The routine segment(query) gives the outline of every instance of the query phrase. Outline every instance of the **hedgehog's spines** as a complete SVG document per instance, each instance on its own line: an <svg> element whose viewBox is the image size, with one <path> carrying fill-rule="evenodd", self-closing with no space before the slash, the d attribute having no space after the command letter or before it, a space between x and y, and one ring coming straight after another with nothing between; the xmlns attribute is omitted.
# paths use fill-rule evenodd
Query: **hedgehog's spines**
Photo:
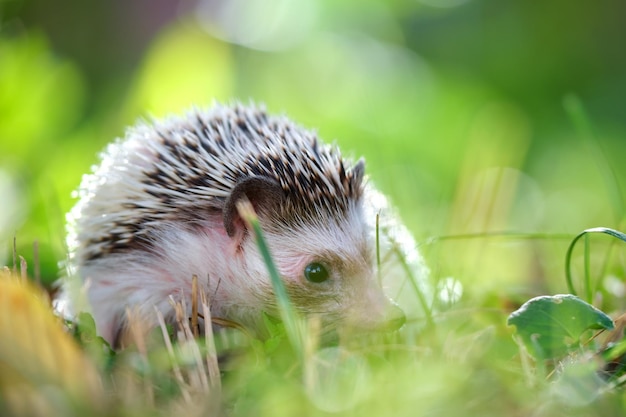
<svg viewBox="0 0 626 417"><path fill-rule="evenodd" d="M144 123L127 131L126 137L109 147L103 155L101 164L81 185L76 223L81 233L91 238L85 244L98 250L84 249L89 254L122 250L124 245L132 248L134 239L142 239L152 225L165 221L193 222L207 210L220 210L238 182L252 176L267 177L279 184L286 197L271 219L289 226L289 222L324 221L344 215L360 198L363 191L363 161L352 164L342 158L337 148L322 143L313 132L299 127L283 116L269 116L263 107L236 105L230 106L217 106L205 111L194 109L185 116ZM105 199L119 202L120 209L106 221L80 220L98 218L98 205Z"/></svg>

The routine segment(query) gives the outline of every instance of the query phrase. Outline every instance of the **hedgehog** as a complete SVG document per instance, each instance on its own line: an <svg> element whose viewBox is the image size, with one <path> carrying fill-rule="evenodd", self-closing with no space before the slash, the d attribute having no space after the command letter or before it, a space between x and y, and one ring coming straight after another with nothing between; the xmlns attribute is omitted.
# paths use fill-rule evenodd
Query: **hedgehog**
<svg viewBox="0 0 626 417"><path fill-rule="evenodd" d="M133 309L147 326L157 326L156 307L170 323L176 317L169 296L182 297L190 307L192 278L195 274L210 300L211 316L241 325L253 334L262 335L263 315L279 317L269 274L252 232L237 211L237 202L245 198L253 205L273 258L294 308L305 317L318 316L325 332L348 328L364 331L394 331L405 323L404 311L387 297L377 278L375 255L375 203L380 194L366 181L363 158L355 162L342 156L337 146L323 143L316 134L294 123L285 116L270 116L262 105L236 103L191 110L185 115L139 123L106 148L98 165L85 175L75 195L79 199L68 215L68 274L81 281L99 335L116 347L128 326L127 310Z"/></svg>

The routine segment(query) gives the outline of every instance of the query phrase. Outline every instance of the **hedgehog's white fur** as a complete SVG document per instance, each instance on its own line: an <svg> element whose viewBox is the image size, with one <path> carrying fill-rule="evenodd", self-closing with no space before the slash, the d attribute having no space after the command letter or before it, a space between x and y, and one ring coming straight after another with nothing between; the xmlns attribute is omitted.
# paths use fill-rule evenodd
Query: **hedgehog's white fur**
<svg viewBox="0 0 626 417"><path fill-rule="evenodd" d="M172 117L163 122L143 123L129 130L124 138L109 145L92 174L85 176L77 193L78 202L68 215L69 276L78 276L86 285L87 298L100 334L113 343L125 325L126 308L134 308L148 324L155 324L154 306L171 319L173 314L167 298L171 295L190 298L192 276L197 275L210 297L212 315L238 322L253 331L260 327L261 312L276 313L268 274L255 242L246 231L231 236L225 229L221 210L239 180L254 176L271 177L287 196L280 206L265 210L261 204L259 215L271 251L296 307L305 314L319 314L329 328L344 323L367 328L377 328L400 314L383 294L377 282L373 264L373 212L378 209L374 201L385 203L376 191L363 184L362 161L351 168L335 148L320 143L313 133L296 126L284 117L270 117L261 108L240 105L224 106L217 105L207 111L194 110L184 117ZM310 262L323 262L330 270L330 280L317 284L306 281L302 271Z"/></svg>

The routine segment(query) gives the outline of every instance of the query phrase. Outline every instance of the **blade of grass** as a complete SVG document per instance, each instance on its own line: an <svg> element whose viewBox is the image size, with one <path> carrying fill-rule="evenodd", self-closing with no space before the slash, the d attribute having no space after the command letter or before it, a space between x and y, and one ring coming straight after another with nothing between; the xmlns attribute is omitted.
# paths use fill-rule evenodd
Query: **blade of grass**
<svg viewBox="0 0 626 417"><path fill-rule="evenodd" d="M41 269L39 253L39 243L36 239L33 243L33 252L34 272L34 276L35 282L39 285L41 285Z"/></svg>
<svg viewBox="0 0 626 417"><path fill-rule="evenodd" d="M143 378L143 386L146 403L153 407L155 400L155 394L153 388L153 383L151 373L151 366L148 358L148 354L145 336L146 336L145 330L146 332L145 324L141 319L137 311L132 310L128 306L126 309L126 315L129 326L129 335L137 349L144 373Z"/></svg>
<svg viewBox="0 0 626 417"><path fill-rule="evenodd" d="M599 233L606 234L623 241L626 242L626 234L623 233L616 230L604 227L598 227L587 229L578 234L571 242L566 253L565 262L566 283L571 294L577 295L573 282L571 267L571 260L574 248L579 239L591 233ZM591 284L589 261L588 244L586 241L585 256L585 294L588 299L584 300L591 304L592 303Z"/></svg>
<svg viewBox="0 0 626 417"><path fill-rule="evenodd" d="M197 275L192 275L192 307L191 324L191 328L193 332L193 335L196 339L199 335L198 318L198 279Z"/></svg>
<svg viewBox="0 0 626 417"><path fill-rule="evenodd" d="M248 225L253 230L256 240L258 246L268 270L276 297L280 317L284 324L288 338L292 346L301 358L303 357L303 345L302 324L289 298L282 280L274 263L264 236L257 216L251 203L246 199L241 199L237 204L237 209L241 217Z"/></svg>
<svg viewBox="0 0 626 417"><path fill-rule="evenodd" d="M206 347L207 372L209 381L210 392L215 394L215 398L220 398L221 388L221 381L219 367L216 350L214 333L211 324L212 322L209 302L209 297L207 296L205 291L201 287L200 291L201 305L204 318L205 341Z"/></svg>
<svg viewBox="0 0 626 417"><path fill-rule="evenodd" d="M186 366L185 368L189 387L193 389L193 392L207 394L209 393L209 383L207 373L206 375L204 364L198 343L190 326L190 322L186 314L187 309L183 298L182 300L176 303L176 316L179 329L178 348L181 355L188 358L193 362L194 366Z"/></svg>
<svg viewBox="0 0 626 417"><path fill-rule="evenodd" d="M393 238L393 237L389 231L386 232L386 237L392 244L392 251L397 257L413 289L424 312L427 324L431 328L434 324L431 306L428 303L425 295L419 285L415 276L412 271L400 246Z"/></svg>
<svg viewBox="0 0 626 417"><path fill-rule="evenodd" d="M590 254L590 243L589 234L585 234L584 239L584 280L583 280L585 292L585 298L590 305L593 301L593 297L591 285L591 277Z"/></svg>
<svg viewBox="0 0 626 417"><path fill-rule="evenodd" d="M603 178L610 199L612 203L616 224L620 224L624 217L625 210L624 197L621 191L619 179L615 171L611 165L607 163L608 159L601 145L593 133L592 125L581 101L576 95L569 95L564 98L564 106L567 113L581 138L588 147L595 162Z"/></svg>
<svg viewBox="0 0 626 417"><path fill-rule="evenodd" d="M609 159L600 142L595 135L593 131L593 127L582 102L576 95L570 94L564 98L564 107L578 134L590 151L591 156L604 180L604 182L613 211L616 224L621 228L625 220L624 216L626 204L624 198L620 185L620 180L613 166L608 163ZM604 277L609 267L611 254L615 244L611 243L606 253L605 259L600 276Z"/></svg>
<svg viewBox="0 0 626 417"><path fill-rule="evenodd" d="M376 214L375 236L376 242L375 241L376 247L376 251L377 271L377 277L379 285L382 286L382 277L381 266L380 243L380 213Z"/></svg>
<svg viewBox="0 0 626 417"><path fill-rule="evenodd" d="M163 337L170 361L172 367L172 371L180 389L184 400L189 404L191 401L191 396L187 388L179 365L176 357L163 315L156 307L154 307L156 315Z"/></svg>
<svg viewBox="0 0 626 417"><path fill-rule="evenodd" d="M21 279L25 281L28 280L27 269L27 263L25 259L20 255L19 257L20 263L20 273Z"/></svg>
<svg viewBox="0 0 626 417"><path fill-rule="evenodd" d="M538 233L532 233L513 231L494 231L492 232L471 233L452 235L445 235L432 237L425 241L422 245L428 245L436 243L440 241L487 238L506 238L529 239L534 239L547 240L554 239L571 240L571 234Z"/></svg>
<svg viewBox="0 0 626 417"><path fill-rule="evenodd" d="M17 253L16 240L16 236L14 236L13 239L13 263L13 270L12 268L13 274L17 275Z"/></svg>

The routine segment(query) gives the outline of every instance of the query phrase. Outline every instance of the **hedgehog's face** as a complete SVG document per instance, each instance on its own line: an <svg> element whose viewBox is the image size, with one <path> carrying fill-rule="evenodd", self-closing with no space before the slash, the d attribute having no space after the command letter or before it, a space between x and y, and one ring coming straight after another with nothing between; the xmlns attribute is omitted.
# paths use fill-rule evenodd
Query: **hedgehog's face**
<svg viewBox="0 0 626 417"><path fill-rule="evenodd" d="M347 208L330 213L325 207L315 211L316 215L310 215L301 218L284 210L284 194L274 181L265 177L252 177L241 181L233 191L224 208L224 225L241 263L240 271L245 271L245 278L239 281L239 285L247 285L246 292L259 302L257 307L270 314L276 314L276 303L266 266L251 234L237 212L236 203L243 196L250 200L257 212L272 255L294 307L306 316L315 315L320 317L325 331L342 327L360 330L395 330L402 326L405 320L404 313L386 297L377 279L374 266L374 245L371 227L364 219L361 198L351 201Z"/></svg>
<svg viewBox="0 0 626 417"><path fill-rule="evenodd" d="M403 312L386 297L378 281L374 263L374 247L369 231L358 207L354 207L347 215L332 222L305 224L298 225L287 232L280 232L268 238L276 264L283 278L289 294L296 308L305 315L316 315L320 317L325 330L343 327L359 330L397 330L405 321Z"/></svg>
<svg viewBox="0 0 626 417"><path fill-rule="evenodd" d="M299 312L307 316L318 316L321 320L324 332L331 332L338 328L345 328L360 331L395 331L405 323L404 313L386 297L378 281L374 263L374 247L368 228L362 218L361 211L356 207L346 216L330 223L303 223L288 228L278 227L269 220L261 218L261 223L274 261L284 282L291 301ZM247 271L246 281L250 293L254 293L260 309L272 315L277 315L276 303L267 269L254 239L248 237L241 245L242 270Z"/></svg>

